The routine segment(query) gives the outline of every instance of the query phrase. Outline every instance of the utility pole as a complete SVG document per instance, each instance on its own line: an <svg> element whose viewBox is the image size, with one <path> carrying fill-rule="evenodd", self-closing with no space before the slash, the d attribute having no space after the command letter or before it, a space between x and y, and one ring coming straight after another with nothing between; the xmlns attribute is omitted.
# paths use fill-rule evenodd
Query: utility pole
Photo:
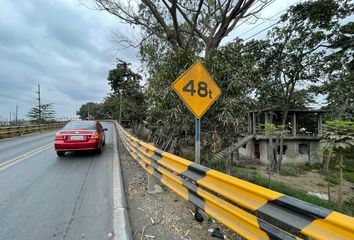
<svg viewBox="0 0 354 240"><path fill-rule="evenodd" d="M122 94L120 91L120 95L119 108L119 122L121 125L121 120L122 106Z"/></svg>
<svg viewBox="0 0 354 240"><path fill-rule="evenodd" d="M9 121L9 125L11 125L11 111L8 113L10 113L9 118L10 116Z"/></svg>
<svg viewBox="0 0 354 240"><path fill-rule="evenodd" d="M38 84L38 91L36 92L38 95L38 99L37 97L38 103L39 118L39 123L41 123L42 116L41 115L41 101L40 88L40 84Z"/></svg>
<svg viewBox="0 0 354 240"><path fill-rule="evenodd" d="M16 110L15 119L16 127L18 124L18 105L16 105Z"/></svg>

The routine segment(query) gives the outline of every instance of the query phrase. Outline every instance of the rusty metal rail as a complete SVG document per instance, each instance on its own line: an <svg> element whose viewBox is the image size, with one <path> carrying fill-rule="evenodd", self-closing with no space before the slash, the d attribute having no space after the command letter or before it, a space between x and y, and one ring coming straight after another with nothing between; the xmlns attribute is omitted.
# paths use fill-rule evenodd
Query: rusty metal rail
<svg viewBox="0 0 354 240"><path fill-rule="evenodd" d="M190 201L218 221L247 239L300 239L309 237L315 239L354 239L354 218L337 212L314 205L262 187L217 171L195 163L161 150L134 137L127 133L122 127L117 124L121 139L123 143L133 158L150 174L154 176L163 184L186 200Z"/></svg>
<svg viewBox="0 0 354 240"><path fill-rule="evenodd" d="M14 126L4 127L0 127L0 139L16 137L17 136L21 136L26 134L44 131L52 130L60 128L64 126L67 122L62 122L58 123L44 124L32 125Z"/></svg>

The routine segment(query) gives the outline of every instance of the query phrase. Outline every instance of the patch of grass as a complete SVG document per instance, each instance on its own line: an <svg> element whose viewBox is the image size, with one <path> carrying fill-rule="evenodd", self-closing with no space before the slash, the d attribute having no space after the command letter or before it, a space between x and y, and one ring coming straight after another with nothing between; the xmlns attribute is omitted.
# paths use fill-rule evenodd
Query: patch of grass
<svg viewBox="0 0 354 240"><path fill-rule="evenodd" d="M344 161L344 170L348 172L354 172L354 156L351 158L346 158Z"/></svg>
<svg viewBox="0 0 354 240"><path fill-rule="evenodd" d="M344 172L343 176L345 180L350 181L348 182L354 183L354 172Z"/></svg>
<svg viewBox="0 0 354 240"><path fill-rule="evenodd" d="M354 203L349 201L345 202L341 209L336 203L330 203L326 200L321 199L315 196L308 195L305 191L292 187L279 181L271 180L271 189L275 191L280 192L287 195L307 202L323 207L337 211L341 212L348 215L354 216ZM253 183L268 188L268 179L262 176L256 171L249 171L251 170L237 168L234 172L235 176Z"/></svg>
<svg viewBox="0 0 354 240"><path fill-rule="evenodd" d="M281 168L280 174L286 176L297 176L301 173L301 169L299 167L295 166L289 166L285 167L285 166Z"/></svg>
<svg viewBox="0 0 354 240"><path fill-rule="evenodd" d="M299 166L303 171L307 171L318 170L320 169L320 165L319 163L309 164L311 163L307 163L304 165Z"/></svg>
<svg viewBox="0 0 354 240"><path fill-rule="evenodd" d="M338 185L340 180L338 174L333 175L335 174L330 174L329 178L329 182L334 185Z"/></svg>

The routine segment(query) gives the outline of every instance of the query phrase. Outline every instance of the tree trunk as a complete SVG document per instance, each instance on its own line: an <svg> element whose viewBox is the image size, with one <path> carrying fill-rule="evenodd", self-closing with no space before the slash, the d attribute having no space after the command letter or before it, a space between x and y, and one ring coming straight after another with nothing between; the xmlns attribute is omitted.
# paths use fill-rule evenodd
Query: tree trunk
<svg viewBox="0 0 354 240"><path fill-rule="evenodd" d="M229 176L231 173L231 162L233 157L233 153L231 153L229 158L226 159L226 164L225 169L226 167L226 172Z"/></svg>
<svg viewBox="0 0 354 240"><path fill-rule="evenodd" d="M342 172L343 164L343 153L340 153L340 160L339 158L340 162L339 161L340 169L340 179L338 193L338 204L341 208L343 204L343 191L342 187L343 183L343 170Z"/></svg>
<svg viewBox="0 0 354 240"><path fill-rule="evenodd" d="M273 155L274 155L273 152L273 136L271 135L269 135L269 141L268 152L269 150L268 159L268 188L272 187L271 186L271 162L272 162L274 158Z"/></svg>
<svg viewBox="0 0 354 240"><path fill-rule="evenodd" d="M330 205L331 203L331 199L330 186L330 182L329 180L330 176L329 169L329 165L332 154L332 151L334 150L331 149L327 158L325 158L325 169L326 173L327 187L328 201Z"/></svg>
<svg viewBox="0 0 354 240"><path fill-rule="evenodd" d="M280 138L281 135L277 134L276 142L274 147L273 150L273 158L272 165L271 167L272 171L277 171L278 175L280 173L277 170L278 155L278 151Z"/></svg>

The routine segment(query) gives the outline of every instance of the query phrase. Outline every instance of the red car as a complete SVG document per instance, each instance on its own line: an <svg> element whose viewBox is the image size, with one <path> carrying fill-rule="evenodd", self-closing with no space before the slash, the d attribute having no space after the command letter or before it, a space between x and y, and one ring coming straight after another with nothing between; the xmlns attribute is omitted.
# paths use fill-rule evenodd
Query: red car
<svg viewBox="0 0 354 240"><path fill-rule="evenodd" d="M65 125L63 129L56 133L54 144L55 150L58 156L60 157L64 156L66 151L94 150L98 153L102 153L103 145L105 145L105 132L107 129L102 127L102 125L97 121L72 121Z"/></svg>

